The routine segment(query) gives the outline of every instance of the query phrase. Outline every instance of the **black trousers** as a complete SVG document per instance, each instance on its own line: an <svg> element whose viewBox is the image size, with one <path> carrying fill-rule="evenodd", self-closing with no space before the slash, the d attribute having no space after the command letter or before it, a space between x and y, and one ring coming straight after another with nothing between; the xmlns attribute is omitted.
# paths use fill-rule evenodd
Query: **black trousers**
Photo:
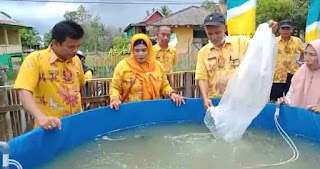
<svg viewBox="0 0 320 169"><path fill-rule="evenodd" d="M291 84L291 80L293 76L293 75L288 73L286 81L286 83L273 83L273 85L271 91L270 97L270 101L273 102L277 101L277 99L283 97L283 93L287 94L287 93L289 90Z"/></svg>

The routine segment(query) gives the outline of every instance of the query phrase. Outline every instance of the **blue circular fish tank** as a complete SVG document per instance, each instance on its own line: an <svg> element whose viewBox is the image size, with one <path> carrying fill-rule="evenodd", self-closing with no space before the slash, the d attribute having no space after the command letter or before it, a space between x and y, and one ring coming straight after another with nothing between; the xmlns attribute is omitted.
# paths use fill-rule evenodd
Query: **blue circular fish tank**
<svg viewBox="0 0 320 169"><path fill-rule="evenodd" d="M152 124L158 124L170 122L176 123L181 122L192 122L203 123L205 112L202 99L187 99L185 104L178 108L171 100L165 100L147 101L124 104L120 106L120 110L116 111L107 107L100 108L87 111L68 117L62 119L62 130L58 130L46 131L41 128L35 129L9 141L10 153L10 158L19 162L24 169L30 169L37 168L51 161L56 157L88 142L93 141L98 137L107 133L118 130L138 126ZM302 138L319 144L320 138L320 115L303 109L286 106L281 106L280 113L279 122L285 131L290 135L296 135ZM251 124L250 128L257 128L270 131L276 131L276 127L273 120L276 107L274 104L268 104L259 115ZM213 99L214 106L218 104L219 100ZM10 165L10 169L15 167ZM0 166L3 165L1 160Z"/></svg>

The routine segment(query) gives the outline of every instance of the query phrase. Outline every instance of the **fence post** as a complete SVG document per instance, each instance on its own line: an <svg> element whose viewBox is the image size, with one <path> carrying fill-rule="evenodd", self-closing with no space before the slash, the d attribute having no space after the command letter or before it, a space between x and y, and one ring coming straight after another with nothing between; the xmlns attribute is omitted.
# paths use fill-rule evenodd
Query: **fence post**
<svg viewBox="0 0 320 169"><path fill-rule="evenodd" d="M192 73L190 72L185 72L185 97L191 98L193 97L192 94L193 93L192 90Z"/></svg>
<svg viewBox="0 0 320 169"><path fill-rule="evenodd" d="M8 112L0 112L0 140L5 141L8 139L7 136L7 132L8 132L7 128L6 117L6 113ZM5 88L1 88L0 91L0 107L6 106L8 103L7 90ZM7 79L6 75L5 70L1 65L0 68L0 86L4 86Z"/></svg>
<svg viewBox="0 0 320 169"><path fill-rule="evenodd" d="M7 131L8 131L7 128L7 124L5 115L7 114L0 112L0 140L2 141L6 141L8 140L7 135L8 134Z"/></svg>

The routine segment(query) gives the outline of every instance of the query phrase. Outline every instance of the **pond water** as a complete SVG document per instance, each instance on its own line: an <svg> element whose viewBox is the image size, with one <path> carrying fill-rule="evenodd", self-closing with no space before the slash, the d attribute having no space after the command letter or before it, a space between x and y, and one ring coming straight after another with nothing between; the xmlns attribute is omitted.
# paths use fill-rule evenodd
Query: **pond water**
<svg viewBox="0 0 320 169"><path fill-rule="evenodd" d="M249 167L254 167L263 164L272 164L281 162L290 159L293 154L291 149L277 132L266 131L259 129L249 129L245 134L242 140L236 143L232 144L214 138L204 124L196 123L169 123L166 124L143 126L111 133L106 135L57 157L41 168L46 169L104 169L108 168L113 169L133 169L137 168L142 169L237 169ZM278 169L308 169L319 168L320 164L320 144L293 136L291 136L297 147L300 153L299 159L292 163L284 165L268 167ZM265 167L256 167L259 168L267 168Z"/></svg>

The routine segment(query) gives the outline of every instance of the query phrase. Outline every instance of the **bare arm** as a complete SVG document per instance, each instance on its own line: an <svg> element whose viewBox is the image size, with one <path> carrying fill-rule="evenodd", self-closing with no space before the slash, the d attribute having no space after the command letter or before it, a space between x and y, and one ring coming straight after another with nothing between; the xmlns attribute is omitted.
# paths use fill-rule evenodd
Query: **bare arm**
<svg viewBox="0 0 320 169"><path fill-rule="evenodd" d="M31 114L32 116L38 120L39 119L44 118L45 115L44 115L38 107L35 101L31 92L27 90L19 90L18 93L22 103L25 110Z"/></svg>
<svg viewBox="0 0 320 169"><path fill-rule="evenodd" d="M280 98L278 98L278 102L282 102L280 103L290 105L292 104L292 95L294 91L293 90L292 83L291 85L288 92L287 91L287 95Z"/></svg>
<svg viewBox="0 0 320 169"><path fill-rule="evenodd" d="M123 70L124 64L127 62L120 61L117 65L114 71L114 75L113 76L111 85L109 90L110 98L110 108L117 110L119 110L120 104L122 104L121 100L121 92L123 89L122 83L123 81Z"/></svg>
<svg viewBox="0 0 320 169"><path fill-rule="evenodd" d="M207 61L206 54L205 55L201 49L198 53L197 63L196 70L196 80L198 80L198 84L200 88L201 93L203 98L204 104L205 109L206 109L212 106L212 102L209 98L208 100L208 86L209 80L208 82L209 76L205 62L206 59Z"/></svg>
<svg viewBox="0 0 320 169"><path fill-rule="evenodd" d="M204 105L205 109L209 109L208 108L213 106L212 101L209 99L208 94L208 80L200 80L198 81L201 93L204 101Z"/></svg>
<svg viewBox="0 0 320 169"><path fill-rule="evenodd" d="M35 101L33 95L30 91L26 90L18 90L19 98L20 98L23 105L24 109L32 115L39 123L39 125L45 129L52 129L58 127L60 130L61 128L61 120L56 117L49 117L47 116L40 110Z"/></svg>
<svg viewBox="0 0 320 169"><path fill-rule="evenodd" d="M199 85L201 94L203 98L204 99L208 99L208 80L200 80L198 81Z"/></svg>

